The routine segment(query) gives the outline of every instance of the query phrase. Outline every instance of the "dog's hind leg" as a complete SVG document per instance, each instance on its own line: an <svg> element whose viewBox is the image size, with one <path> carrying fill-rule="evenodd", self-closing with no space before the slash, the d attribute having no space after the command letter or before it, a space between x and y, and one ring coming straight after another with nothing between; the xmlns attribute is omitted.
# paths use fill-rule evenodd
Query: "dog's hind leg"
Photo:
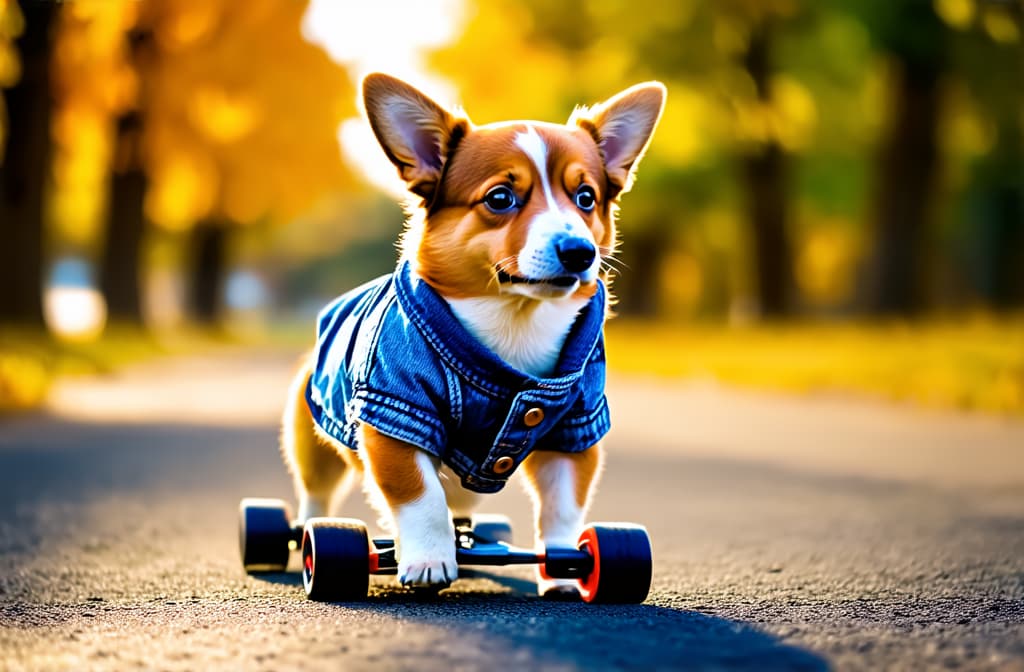
<svg viewBox="0 0 1024 672"><path fill-rule="evenodd" d="M336 513L355 478L353 462L359 462L350 450L317 431L305 399L305 392L311 372L308 357L292 382L282 422L281 449L286 463L293 477L299 504L298 513L298 522L303 523L309 518Z"/></svg>

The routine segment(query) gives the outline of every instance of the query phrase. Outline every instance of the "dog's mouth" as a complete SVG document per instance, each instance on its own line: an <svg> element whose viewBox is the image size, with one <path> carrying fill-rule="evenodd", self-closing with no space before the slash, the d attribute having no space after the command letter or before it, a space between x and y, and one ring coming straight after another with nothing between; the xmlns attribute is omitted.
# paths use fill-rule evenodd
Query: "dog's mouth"
<svg viewBox="0 0 1024 672"><path fill-rule="evenodd" d="M500 283L509 284L544 285L550 285L561 288L569 288L581 280L578 277L571 275L558 276L540 279L527 278L519 276L515 276L501 270L497 270L497 277Z"/></svg>

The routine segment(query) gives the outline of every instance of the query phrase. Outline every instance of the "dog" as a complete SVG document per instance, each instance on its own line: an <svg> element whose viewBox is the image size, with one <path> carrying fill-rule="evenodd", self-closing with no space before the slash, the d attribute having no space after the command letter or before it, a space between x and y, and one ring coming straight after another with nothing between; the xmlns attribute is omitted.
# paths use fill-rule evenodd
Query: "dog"
<svg viewBox="0 0 1024 672"><path fill-rule="evenodd" d="M282 452L297 487L299 523L336 511L352 485L360 480L384 527L396 534L399 580L404 586L441 589L458 577L453 518L469 518L483 494L500 490L514 472L520 471L535 504L537 545L575 547L602 467L601 440L611 425L604 393L605 364L603 326L608 311L607 264L617 245L615 220L620 196L627 191L662 113L667 90L658 81L638 84L591 108L577 107L565 125L522 120L476 126L461 112L447 110L401 79L378 73L364 79L361 98L374 134L411 193L397 270L337 298L319 314L317 344L293 381L283 419ZM538 576L541 595L571 595L573 582Z"/></svg>

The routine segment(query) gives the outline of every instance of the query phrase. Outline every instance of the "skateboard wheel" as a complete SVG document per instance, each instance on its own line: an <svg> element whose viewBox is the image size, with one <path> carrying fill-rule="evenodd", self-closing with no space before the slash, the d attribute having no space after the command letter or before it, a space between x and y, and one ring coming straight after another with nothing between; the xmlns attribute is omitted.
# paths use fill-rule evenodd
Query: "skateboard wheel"
<svg viewBox="0 0 1024 672"><path fill-rule="evenodd" d="M312 518L306 522L302 537L302 572L303 584L308 598L317 601L352 601L366 599L369 586L369 571L370 543L365 524L360 520L343 518Z"/></svg>
<svg viewBox="0 0 1024 672"><path fill-rule="evenodd" d="M291 532L290 514L286 502L278 499L246 498L240 502L239 536L242 565L248 573L285 571L289 559Z"/></svg>
<svg viewBox="0 0 1024 672"><path fill-rule="evenodd" d="M649 538L646 531L642 526L623 523L605 523L588 526L579 537L578 548L591 554L593 558L593 568L589 575L579 580L580 597L587 603L642 603L649 593L652 574L652 552Z"/></svg>

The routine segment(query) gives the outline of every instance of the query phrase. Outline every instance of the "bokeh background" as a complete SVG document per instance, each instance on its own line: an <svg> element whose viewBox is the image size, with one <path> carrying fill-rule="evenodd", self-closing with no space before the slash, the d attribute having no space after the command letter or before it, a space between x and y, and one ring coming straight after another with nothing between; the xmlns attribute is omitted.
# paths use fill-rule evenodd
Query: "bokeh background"
<svg viewBox="0 0 1024 672"><path fill-rule="evenodd" d="M537 0L439 0L375 2L272 0L0 0L0 411L37 407L61 376L111 370L140 358L234 344L299 343L311 334L313 314L328 299L394 266L396 238L402 227L401 186L358 113L356 92L362 75L379 69L408 79L440 101L462 105L476 123L518 118L565 120L576 104L596 102L640 80L659 79L670 89L664 118L622 210L618 317L608 328L612 365L622 371L672 377L696 377L789 391L853 393L986 412L1024 414L1024 2L1013 0L607 0L560 4Z"/></svg>

